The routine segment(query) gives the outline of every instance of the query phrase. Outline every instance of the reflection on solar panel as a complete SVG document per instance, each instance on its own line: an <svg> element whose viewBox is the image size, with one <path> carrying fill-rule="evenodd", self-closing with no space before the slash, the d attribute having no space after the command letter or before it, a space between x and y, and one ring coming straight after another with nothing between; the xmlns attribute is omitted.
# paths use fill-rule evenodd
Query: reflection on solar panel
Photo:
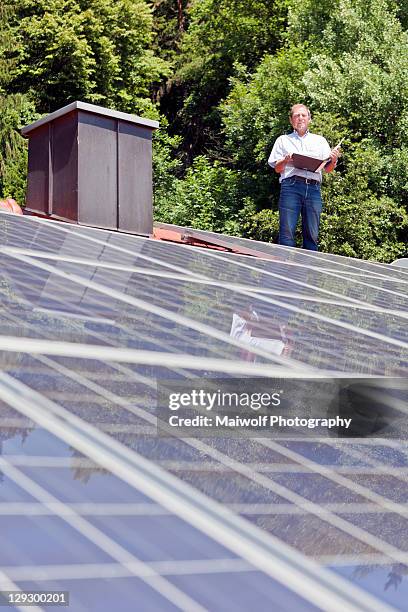
<svg viewBox="0 0 408 612"><path fill-rule="evenodd" d="M0 473L2 539L0 576L1 590L69 591L72 611L220 610L378 610L407 609L408 575L408 446L400 437L302 439L161 437L156 434L156 381L190 381L200 378L358 376L406 377L408 358L407 308L408 272L388 266L250 242L264 257L248 257L25 217L19 218L0 213L2 268L1 274ZM243 312L250 309L267 341L249 343L238 331ZM403 401L390 398L403 418L408 408ZM233 245L243 239L219 238Z"/></svg>

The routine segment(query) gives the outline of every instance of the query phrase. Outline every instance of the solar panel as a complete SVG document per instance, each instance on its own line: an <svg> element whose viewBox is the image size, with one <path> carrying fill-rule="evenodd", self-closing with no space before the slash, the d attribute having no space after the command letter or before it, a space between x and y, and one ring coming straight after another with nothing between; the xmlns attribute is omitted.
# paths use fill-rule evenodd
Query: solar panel
<svg viewBox="0 0 408 612"><path fill-rule="evenodd" d="M73 610L248 610L251 606L261 610L378 610L403 609L406 599L407 546L406 542L408 458L404 429L391 437L341 438L195 437L159 436L156 428L157 381L186 381L264 377L363 376L406 377L408 360L406 323L407 273L379 265L256 243L256 249L275 258L256 258L25 217L0 214L2 307L0 345L0 445L2 548L0 568L1 590L68 591ZM232 331L234 318L249 310L257 316L252 328L285 347L274 352L267 343L249 344ZM407 409L404 396L389 396L387 400L404 421Z"/></svg>
<svg viewBox="0 0 408 612"><path fill-rule="evenodd" d="M249 254L259 254L271 258L276 258L289 263L302 264L309 266L316 265L321 268L331 268L333 263L335 270L352 273L361 273L384 274L392 278L408 279L408 273L400 267L395 268L378 262L359 260L343 256L300 249L295 249L281 245L262 242L198 229L156 222L154 227L180 232L183 236L195 238L231 249L237 248L242 252L247 250Z"/></svg>

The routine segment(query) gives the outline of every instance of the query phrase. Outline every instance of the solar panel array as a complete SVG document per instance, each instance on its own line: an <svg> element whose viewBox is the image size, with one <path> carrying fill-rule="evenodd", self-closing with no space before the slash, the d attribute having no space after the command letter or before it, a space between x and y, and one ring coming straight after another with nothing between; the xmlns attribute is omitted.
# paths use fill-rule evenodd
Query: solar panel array
<svg viewBox="0 0 408 612"><path fill-rule="evenodd" d="M285 376L407 376L408 359L407 322L408 272L394 267L259 243L254 246L266 256L256 258L25 217L0 213L1 249L0 420L0 511L2 530L0 561L0 590L70 591L70 606L74 611L185 610L377 610L406 609L408 560L408 449L402 427L401 437L352 439L182 438L157 436L155 411L157 380L190 380L198 377ZM250 348L230 334L233 315L250 305L269 329L285 342L287 351L272 353L261 345ZM395 405L405 421L408 406L401 400ZM221 237L224 242L249 245L242 239Z"/></svg>

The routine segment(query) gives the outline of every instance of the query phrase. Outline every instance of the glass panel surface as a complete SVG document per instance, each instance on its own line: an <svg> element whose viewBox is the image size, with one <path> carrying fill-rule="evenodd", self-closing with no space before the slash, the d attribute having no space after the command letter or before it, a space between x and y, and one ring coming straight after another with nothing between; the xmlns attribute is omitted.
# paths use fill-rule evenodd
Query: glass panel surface
<svg viewBox="0 0 408 612"><path fill-rule="evenodd" d="M158 437L156 426L157 381L233 378L236 367L245 379L262 367L274 374L306 371L406 377L408 357L406 316L408 275L388 266L223 237L227 243L254 247L269 256L265 259L204 250L121 234L0 214L2 245L0 351L0 521L3 537L0 571L20 588L69 590L75 611L130 610L137 599L142 609L243 609L312 610L315 603L306 590L294 594L290 566L312 578L316 595L320 585L344 595L367 597L366 608L376 610L381 600L402 610L406 600L407 551L408 447L405 423L407 407L400 397L401 431L394 438L339 439L193 438ZM236 541L266 546L270 566L256 567L224 537L217 521L226 519ZM234 315L246 318L254 339L282 342L281 353L261 348L268 344L248 345L232 333ZM283 561L289 566L282 584L271 569ZM121 349L128 349L127 358L117 358Z"/></svg>

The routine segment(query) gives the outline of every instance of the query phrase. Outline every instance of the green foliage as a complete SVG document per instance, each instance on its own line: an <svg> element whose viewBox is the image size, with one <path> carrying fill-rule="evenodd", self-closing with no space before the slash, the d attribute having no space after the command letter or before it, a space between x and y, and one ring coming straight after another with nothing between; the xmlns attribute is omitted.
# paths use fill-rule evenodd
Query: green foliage
<svg viewBox="0 0 408 612"><path fill-rule="evenodd" d="M254 203L247 197L245 205L240 214L241 220L241 226L244 237L266 242L277 242L279 231L279 216L277 210L265 209L257 212Z"/></svg>
<svg viewBox="0 0 408 612"><path fill-rule="evenodd" d="M12 46L12 37L8 27L8 22L12 9L10 4L4 3L0 8L0 197L14 197L19 203L24 204L27 160L27 144L20 134L20 130L23 125L32 121L37 117L33 104L27 96L21 94L7 95L6 93L9 83L11 70L14 62L8 57Z"/></svg>
<svg viewBox="0 0 408 612"><path fill-rule="evenodd" d="M166 222L212 231L216 231L231 234L239 234L239 212L241 205L236 173L221 166L219 162L211 163L205 156L198 156L188 171L184 179L175 179L169 183L167 192L160 184L160 191L156 190L155 205L155 215L157 219Z"/></svg>
<svg viewBox="0 0 408 612"><path fill-rule="evenodd" d="M307 44L313 50L309 64L305 68L302 79L307 100L313 109L334 113L347 119L349 128L356 138L373 137L390 150L401 144L401 137L405 139L400 130L407 123L408 93L408 36L397 19L394 3L387 0L336 0L334 7L319 9L321 18L318 31L316 30L313 10L318 10L316 0L306 0L306 2L295 2L290 12L291 25L288 37L292 45Z"/></svg>
<svg viewBox="0 0 408 612"><path fill-rule="evenodd" d="M348 197L336 194L328 200L326 211L322 214L320 247L322 251L343 255L386 262L391 262L398 258L407 256L407 248L406 237L408 230L408 215L404 209L396 204L391 198L365 195L361 200L352 195Z"/></svg>
<svg viewBox="0 0 408 612"><path fill-rule="evenodd" d="M153 85L170 72L168 64L154 55L150 48L152 41L152 13L145 0L18 0L14 5L1 5L0 72L0 192L3 196L12 195L21 202L24 202L27 159L26 143L19 134L19 129L39 116L77 99L151 116L157 113L150 99Z"/></svg>
<svg viewBox="0 0 408 612"><path fill-rule="evenodd" d="M226 143L225 147L227 154L231 159L233 166L241 175L242 198L251 198L255 203L258 210L267 207L277 208L279 187L277 175L271 171L266 162L275 139L288 130L288 108L299 99L300 80L308 60L307 50L301 48L292 48L286 52L279 52L273 56L267 55L259 65L252 77L238 69L235 76L231 79L232 87L231 93L221 105Z"/></svg>
<svg viewBox="0 0 408 612"><path fill-rule="evenodd" d="M25 200L27 165L27 143L20 134L20 128L38 118L33 105L27 97L19 94L11 96L0 96L0 197L13 197L22 205Z"/></svg>
<svg viewBox="0 0 408 612"><path fill-rule="evenodd" d="M183 75L194 80L201 79L204 84L215 84L220 76L224 82L228 75L220 71L230 71L235 60L252 69L265 52L275 50L280 42L286 14L286 3L282 0L278 2L270 2L263 0L193 0L189 12L190 24L182 45L183 58L184 62L181 71Z"/></svg>
<svg viewBox="0 0 408 612"><path fill-rule="evenodd" d="M385 161L381 156L381 151L368 141L363 141L355 144L350 144L342 162L344 166L344 172L334 173L328 177L323 192L323 198L326 204L322 217L321 230L321 250L344 255L388 262L405 255L407 251L408 215L403 206L387 194L388 190L384 165ZM377 180L380 175L382 181Z"/></svg>
<svg viewBox="0 0 408 612"><path fill-rule="evenodd" d="M226 148L240 167L255 169L265 168L265 162L275 139L281 134L289 130L288 113L289 107L303 97L304 88L301 79L309 59L307 50L301 47L294 47L273 55L266 55L251 77L239 73L231 79L232 87L231 93L221 105L226 139Z"/></svg>
<svg viewBox="0 0 408 612"><path fill-rule="evenodd" d="M234 62L252 70L265 52L270 52L280 47L286 15L286 0L277 0L273 3L269 0L193 0L189 9L189 27L181 42L181 46L176 79L183 92L181 106L178 110L177 124L194 152L201 152L210 148L217 149L221 146L219 102L225 97L229 89L229 77L234 73Z"/></svg>
<svg viewBox="0 0 408 612"><path fill-rule="evenodd" d="M176 58L187 23L187 10L188 0L152 0L153 14L153 20L155 51L162 58L172 63Z"/></svg>
<svg viewBox="0 0 408 612"><path fill-rule="evenodd" d="M181 173L182 161L176 154L181 138L176 136L171 137L168 133L168 125L166 119L162 117L160 119L160 127L153 135L153 175L154 197L154 210L155 214L159 220L164 221L171 218L171 208L172 204L171 199L175 191L178 177Z"/></svg>
<svg viewBox="0 0 408 612"><path fill-rule="evenodd" d="M378 48L378 60L383 61L383 52L389 44L392 48L396 36L398 37L402 27L397 18L398 11L397 3L392 0L334 0L330 3L322 3L317 0L292 0L289 9L287 39L292 46L306 43L317 52L324 50L336 57L337 54L352 52L363 55L366 50L370 55Z"/></svg>
<svg viewBox="0 0 408 612"><path fill-rule="evenodd" d="M389 156L384 158L384 163L386 166L384 170L387 174L387 192L392 197L398 199L402 202L408 202L408 144L398 149L395 149Z"/></svg>
<svg viewBox="0 0 408 612"><path fill-rule="evenodd" d="M17 0L10 22L11 31L15 44L15 65L11 72L10 92L34 92L37 107L40 112L48 112L77 99L133 112L143 108L150 93L152 84L168 73L168 65L152 53L152 17L150 9L143 0Z"/></svg>

